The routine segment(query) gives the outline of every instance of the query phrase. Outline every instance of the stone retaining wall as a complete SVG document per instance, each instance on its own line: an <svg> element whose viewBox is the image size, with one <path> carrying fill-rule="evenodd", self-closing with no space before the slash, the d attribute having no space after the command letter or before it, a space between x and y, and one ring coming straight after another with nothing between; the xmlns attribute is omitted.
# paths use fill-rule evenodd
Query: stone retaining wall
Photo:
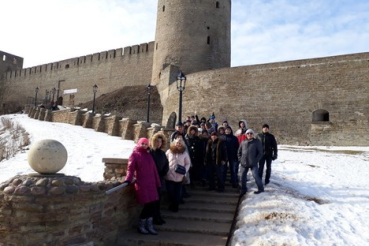
<svg viewBox="0 0 369 246"><path fill-rule="evenodd" d="M0 184L0 230L1 246L9 245L36 246L42 245L47 246L87 246L114 245L118 231L130 228L132 224L137 218L141 207L136 204L134 192L132 185L119 190L109 195L105 195L105 191L121 183L110 181L91 183L84 182L77 177L60 175L23 175L14 177L6 182ZM122 168L116 168L117 173Z"/></svg>

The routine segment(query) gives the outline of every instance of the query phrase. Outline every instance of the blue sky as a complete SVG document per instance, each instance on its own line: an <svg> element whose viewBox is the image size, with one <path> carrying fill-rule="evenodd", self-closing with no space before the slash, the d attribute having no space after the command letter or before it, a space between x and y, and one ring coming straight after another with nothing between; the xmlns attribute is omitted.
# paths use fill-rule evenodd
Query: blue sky
<svg viewBox="0 0 369 246"><path fill-rule="evenodd" d="M24 61L24 67L29 67L117 48L153 41L155 37L156 14L157 0L151 0L20 0L0 0L1 11L0 18L1 25L0 44L0 50L23 57ZM364 0L232 0L232 66L237 66L329 56L363 52L369 52L369 1Z"/></svg>

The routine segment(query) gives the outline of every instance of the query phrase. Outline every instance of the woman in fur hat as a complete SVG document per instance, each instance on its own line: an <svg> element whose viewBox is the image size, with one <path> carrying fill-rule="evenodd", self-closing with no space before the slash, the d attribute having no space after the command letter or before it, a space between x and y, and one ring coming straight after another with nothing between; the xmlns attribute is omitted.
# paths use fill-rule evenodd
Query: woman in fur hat
<svg viewBox="0 0 369 246"><path fill-rule="evenodd" d="M169 169L169 164L168 160L164 151L166 149L166 145L167 141L163 133L157 133L155 134L154 134L150 141L150 152L154 160L157 169L161 184L162 185L158 190L159 199L156 203L156 207L154 217L154 224L160 225L165 224L165 222L162 218L161 216L160 209L161 197L164 185L165 180L164 178L167 173Z"/></svg>
<svg viewBox="0 0 369 246"><path fill-rule="evenodd" d="M166 181L166 186L170 202L169 210L173 212L178 212L178 209L181 198L182 188L182 184L185 174L180 173L176 171L177 164L184 167L186 172L188 172L190 167L191 163L189 155L186 150L186 145L182 137L178 137L170 144L170 148L166 151L166 155L168 159L169 163L169 171L165 177Z"/></svg>

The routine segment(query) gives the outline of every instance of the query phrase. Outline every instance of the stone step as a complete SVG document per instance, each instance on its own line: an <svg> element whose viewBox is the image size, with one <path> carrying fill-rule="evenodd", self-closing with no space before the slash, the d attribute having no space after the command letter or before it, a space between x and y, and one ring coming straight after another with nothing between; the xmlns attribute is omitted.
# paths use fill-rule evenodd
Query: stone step
<svg viewBox="0 0 369 246"><path fill-rule="evenodd" d="M198 221L183 219L166 219L166 224L160 226L156 225L155 228L159 231L173 231L177 232L196 233L202 235L216 235L223 236L227 237L230 229L231 223L215 223L211 221Z"/></svg>
<svg viewBox="0 0 369 246"><path fill-rule="evenodd" d="M173 212L166 210L162 210L162 215L164 219L170 219L185 220L200 221L204 221L224 223L232 223L233 218L233 214L231 213L222 213L209 211L193 210L186 210L185 212L181 213L182 212L174 213Z"/></svg>
<svg viewBox="0 0 369 246"><path fill-rule="evenodd" d="M234 214L236 209L237 204L225 204L213 203L193 202L186 202L185 204L181 204L179 207L179 211L185 210L184 211L190 210L193 211L204 211L222 213L229 213Z"/></svg>
<svg viewBox="0 0 369 246"><path fill-rule="evenodd" d="M215 204L234 205L237 205L237 201L235 197L219 196L210 196L198 194L189 193L191 194L191 197L183 199L187 203L205 203L210 204L208 203Z"/></svg>
<svg viewBox="0 0 369 246"><path fill-rule="evenodd" d="M224 246L227 240L227 236L201 234L195 233L187 233L171 231L162 231L158 230L159 235L144 235L140 234L134 229L122 233L118 238L117 246Z"/></svg>

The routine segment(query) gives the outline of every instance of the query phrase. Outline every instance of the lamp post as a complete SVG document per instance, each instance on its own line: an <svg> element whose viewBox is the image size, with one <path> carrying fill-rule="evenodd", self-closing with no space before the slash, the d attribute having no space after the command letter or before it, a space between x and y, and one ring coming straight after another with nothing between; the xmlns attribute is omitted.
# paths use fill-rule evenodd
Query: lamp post
<svg viewBox="0 0 369 246"><path fill-rule="evenodd" d="M151 89L151 85L150 83L147 87L148 100L147 101L147 115L146 122L149 122L150 104Z"/></svg>
<svg viewBox="0 0 369 246"><path fill-rule="evenodd" d="M186 76L181 72L178 74L177 79L177 90L178 90L180 94L179 95L179 108L178 119L178 123L182 123L182 94L185 89L186 81Z"/></svg>
<svg viewBox="0 0 369 246"><path fill-rule="evenodd" d="M52 92L52 107L55 102L54 100L55 98L56 88L55 87L51 90Z"/></svg>
<svg viewBox="0 0 369 246"><path fill-rule="evenodd" d="M96 84L93 86L93 95L94 93L93 98L93 103L92 110L92 114L95 115L95 100L96 94L98 87Z"/></svg>
<svg viewBox="0 0 369 246"><path fill-rule="evenodd" d="M45 107L47 107L48 101L49 92L46 88L45 92L45 96L44 103Z"/></svg>
<svg viewBox="0 0 369 246"><path fill-rule="evenodd" d="M34 105L36 108L37 104L37 97L39 89L37 86L35 89L35 100Z"/></svg>

